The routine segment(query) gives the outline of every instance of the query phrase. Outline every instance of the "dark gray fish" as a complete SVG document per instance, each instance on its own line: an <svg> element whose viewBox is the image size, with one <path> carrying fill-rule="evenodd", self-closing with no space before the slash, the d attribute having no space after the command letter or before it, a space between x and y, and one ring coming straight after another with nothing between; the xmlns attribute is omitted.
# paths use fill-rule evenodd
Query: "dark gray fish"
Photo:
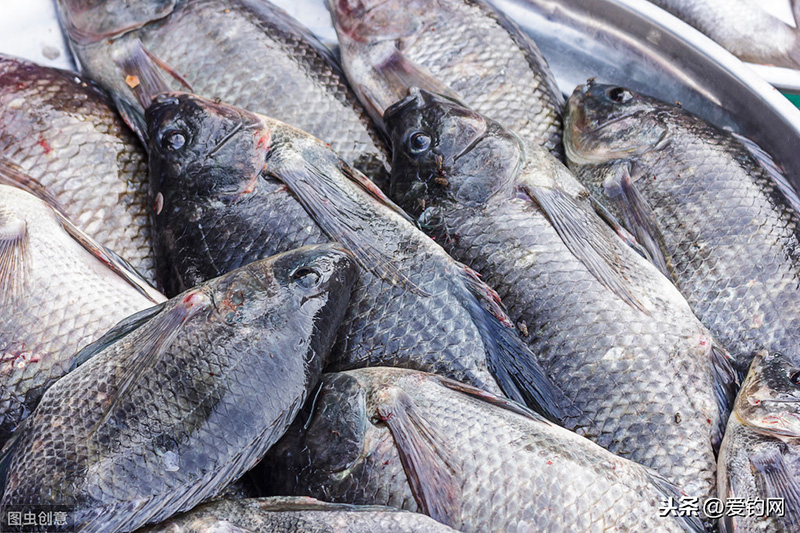
<svg viewBox="0 0 800 533"><path fill-rule="evenodd" d="M680 108L619 87L591 84L578 87L571 97L565 145L571 167L594 196L634 234L665 273L670 276L687 299L695 314L733 354L738 367L745 371L758 350L780 351L800 362L800 220L797 213L800 199L768 155L743 137L719 129Z"/></svg>
<svg viewBox="0 0 800 533"><path fill-rule="evenodd" d="M782 354L763 351L755 356L749 373L738 395L720 451L718 476L719 497L728 501L728 510L733 505L744 508L742 513L731 513L719 522L722 533L776 532L792 533L800 530L800 368L796 362Z"/></svg>
<svg viewBox="0 0 800 533"><path fill-rule="evenodd" d="M0 182L20 187L58 205L69 219L95 240L120 254L150 282L154 282L154 260L150 235L149 204L147 196L147 161L140 145L114 110L109 97L85 78L75 73L44 67L22 60L0 55L0 157L20 167L30 178L22 182L5 173L0 173Z"/></svg>
<svg viewBox="0 0 800 533"><path fill-rule="evenodd" d="M408 88L416 86L434 92L457 95L478 111L492 117L526 139L543 145L555 155L563 158L561 142L561 112L565 102L545 59L533 41L513 22L481 0L326 0L337 32L344 69L356 93L377 122L381 123L384 110L407 95Z"/></svg>
<svg viewBox="0 0 800 533"><path fill-rule="evenodd" d="M559 417L552 403L558 391L552 390L529 350L508 320L496 294L474 272L455 261L421 231L368 180L337 157L329 147L308 134L277 121L233 107L186 94L160 95L147 111L153 193L164 206L155 218L159 267L169 290L180 290L262 257L306 244L339 241L355 254L364 270L356 288L331 358L334 369L381 365L405 367L439 373L538 407L555 419Z"/></svg>
<svg viewBox="0 0 800 533"><path fill-rule="evenodd" d="M388 176L388 157L385 146L350 89L333 56L311 33L283 11L264 0L142 0L135 2L124 0L59 0L62 23L85 72L109 90L123 113L140 134L144 134L143 111L134 91L150 85L156 78L166 82L175 90L189 90L210 98L217 98L284 121L311 133L329 143L346 160L372 178L385 181Z"/></svg>
<svg viewBox="0 0 800 533"><path fill-rule="evenodd" d="M83 363L52 386L8 445L0 470L5 472L5 487L0 507L4 526L8 511L43 506L67 511L74 531L129 531L148 523L161 521L208 499L252 467L289 426L319 378L359 270L348 252L332 244L297 250L254 263L192 289L156 307L131 316L77 356Z"/></svg>
<svg viewBox="0 0 800 533"><path fill-rule="evenodd" d="M454 533L454 530L421 514L380 506L360 506L328 503L305 497L273 497L265 498L213 502L200 506L189 512L172 518L157 526L138 531L140 533L345 533Z"/></svg>
<svg viewBox="0 0 800 533"><path fill-rule="evenodd" d="M768 12L755 0L649 0L654 4L664 9L698 29L735 55L746 61L796 69L800 68L800 30ZM796 18L800 4L795 0L791 0Z"/></svg>
<svg viewBox="0 0 800 533"><path fill-rule="evenodd" d="M99 338L119 321L166 299L65 219L42 200L20 189L0 184L0 446L36 406L45 390L68 371L80 349ZM0 162L0 174L14 173L15 169ZM20 179L28 179L20 173Z"/></svg>
<svg viewBox="0 0 800 533"><path fill-rule="evenodd" d="M456 102L422 91L416 91L386 112L385 118L394 143L392 190L396 199L455 257L478 271L501 295L513 320L525 325L527 342L554 384L561 387L580 412L564 424L615 453L655 469L693 496L707 497L715 493L715 449L719 445L737 382L728 355L693 314L675 287L648 262L624 243L594 212L587 193L563 165L540 147L525 143L507 129Z"/></svg>
<svg viewBox="0 0 800 533"><path fill-rule="evenodd" d="M697 518L659 517L658 508L667 497L679 498L681 491L651 470L614 455L586 439L550 423L517 404L438 376L400 369L370 368L323 376L321 390L262 463L275 490L359 504L383 504L426 513L438 521L464 532L513 531L587 532L604 530L627 531L704 531Z"/></svg>

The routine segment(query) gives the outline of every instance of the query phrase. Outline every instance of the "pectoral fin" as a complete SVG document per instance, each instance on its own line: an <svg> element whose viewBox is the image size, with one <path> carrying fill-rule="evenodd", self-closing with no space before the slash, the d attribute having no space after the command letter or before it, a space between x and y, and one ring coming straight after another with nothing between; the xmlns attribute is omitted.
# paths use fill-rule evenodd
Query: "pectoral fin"
<svg viewBox="0 0 800 533"><path fill-rule="evenodd" d="M6 313L11 312L11 305L25 297L25 291L28 280L29 268L27 259L29 242L26 221L7 211L0 209L0 305L2 305L0 312Z"/></svg>
<svg viewBox="0 0 800 533"><path fill-rule="evenodd" d="M637 189L632 179L629 165L624 163L613 166L606 176L603 182L606 195L622 215L624 224L633 234L644 248L653 264L667 277L671 278L665 253L664 239L651 208L644 197Z"/></svg>
<svg viewBox="0 0 800 533"><path fill-rule="evenodd" d="M785 531L800 531L800 483L796 477L796 472L790 471L784 461L780 446L754 452L749 457L751 469L760 496L765 500L772 499L783 501L784 509L784 516L778 519L786 526Z"/></svg>
<svg viewBox="0 0 800 533"><path fill-rule="evenodd" d="M617 253L617 247L622 243L614 242L614 238L589 206L581 206L571 197L557 186L538 186L524 185L523 189L534 203L542 210L569 250L594 276L603 285L632 307L648 315L649 312L640 301L624 270L621 259Z"/></svg>
<svg viewBox="0 0 800 533"><path fill-rule="evenodd" d="M381 214L363 206L364 198L343 187L337 180L344 176L334 176L345 168L349 174L357 173L339 161L324 169L304 158L277 153L271 156L269 174L287 185L320 227L332 240L340 242L352 252L362 268L395 285L401 285L419 294L427 294L414 284L400 269L394 252L384 247L382 238L375 233ZM386 199L383 204L396 211L400 210ZM372 197L381 200L377 195L381 191L369 191ZM402 216L411 223L406 214Z"/></svg>
<svg viewBox="0 0 800 533"><path fill-rule="evenodd" d="M413 401L403 390L397 387L391 387L380 392L381 397L377 407L378 415L387 425L394 439L405 471L413 493L421 511L438 521L459 530L461 523L461 470L447 441L441 434L434 422L430 421L418 410Z"/></svg>

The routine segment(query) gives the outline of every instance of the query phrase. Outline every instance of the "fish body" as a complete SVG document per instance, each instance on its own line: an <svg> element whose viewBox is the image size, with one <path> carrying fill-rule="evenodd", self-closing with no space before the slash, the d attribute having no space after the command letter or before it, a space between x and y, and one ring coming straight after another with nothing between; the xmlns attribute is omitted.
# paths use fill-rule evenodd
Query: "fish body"
<svg viewBox="0 0 800 533"><path fill-rule="evenodd" d="M796 210L800 203L796 192L765 153L748 140L717 128L679 108L619 87L591 84L577 89L571 98L566 145L571 167L599 202L616 215L662 265L689 302L695 314L734 355L738 368L745 372L754 354L762 349L781 352L800 360L800 219Z"/></svg>
<svg viewBox="0 0 800 533"><path fill-rule="evenodd" d="M705 34L732 53L745 61L768 64L796 69L800 67L800 31L765 10L755 0L649 0L655 4L688 23ZM795 10L797 14L797 3L792 0Z"/></svg>
<svg viewBox="0 0 800 533"><path fill-rule="evenodd" d="M79 354L81 365L53 385L8 446L4 457L5 488L0 506L5 521L6 511L34 506L51 506L69 511L70 527L82 531L129 531L151 522L158 522L210 498L253 466L287 428L320 376L359 269L348 252L337 246L325 245L297 250L252 264L198 286L157 307L132 316Z"/></svg>
<svg viewBox="0 0 800 533"><path fill-rule="evenodd" d="M150 203L147 198L147 161L140 144L115 111L109 97L89 80L75 73L44 67L19 59L0 55L0 157L18 166L46 190L48 196L58 202L69 219L98 242L120 254L150 282L154 283L154 258L151 241L149 213ZM0 176L0 182L22 186L31 185L11 182Z"/></svg>
<svg viewBox="0 0 800 533"><path fill-rule="evenodd" d="M609 453L587 439L552 424L516 404L438 376L400 369L370 368L324 375L319 395L264 460L275 490L328 498L334 501L388 505L425 513L451 527L465 532L502 531L685 531L692 531L693 521L675 517L659 518L657 510L663 499L680 493L675 487L647 468Z"/></svg>
<svg viewBox="0 0 800 533"><path fill-rule="evenodd" d="M146 533L200 533L213 532L292 533L300 531L310 533L454 533L452 529L421 514L380 506L358 506L328 503L306 497L273 497L232 501L226 500L203 505L183 515L174 517L159 525L147 529Z"/></svg>
<svg viewBox="0 0 800 533"><path fill-rule="evenodd" d="M563 157L561 145L561 113L564 101L546 61L533 41L514 23L481 0L416 0L409 2L373 0L329 0L328 4L339 41L344 69L357 94L379 124L385 108L405 97L409 88L414 86L437 92L451 91L480 112L492 117L521 136L545 147L559 157Z"/></svg>
<svg viewBox="0 0 800 533"><path fill-rule="evenodd" d="M187 94L177 93L158 97L148 110L153 195L163 197L163 209L155 218L159 264L164 266L163 277L173 279L172 290L179 290L259 258L298 246L335 240L354 252L364 271L357 283L331 358L331 367L337 369L380 365L413 368L437 373L544 407L551 402L549 386L543 382L534 358L507 318L495 293L472 271L453 260L437 244L420 231L365 177L344 163L328 146L306 133L269 118Z"/></svg>
<svg viewBox="0 0 800 533"><path fill-rule="evenodd" d="M554 384L563 390L578 411L565 425L617 454L650 467L683 488L690 495L701 497L714 495L715 449L719 444L737 382L728 355L691 312L685 300L665 277L621 240L594 212L586 191L561 163L540 148L527 143L501 126L454 101L419 90L386 112L386 119L394 142L393 192L397 201L455 257L475 269L499 292L513 321L525 324L527 342Z"/></svg>
<svg viewBox="0 0 800 533"><path fill-rule="evenodd" d="M143 111L133 90L149 81L148 74L158 76L176 90L190 90L200 95L223 100L292 124L326 141L349 162L375 179L386 179L388 170L386 149L348 85L332 55L310 32L284 12L266 1L250 0L148 0L133 6L122 0L106 0L87 7L81 0L60 0L62 22L85 72L108 89L134 125L140 125Z"/></svg>
<svg viewBox="0 0 800 533"><path fill-rule="evenodd" d="M47 204L25 191L6 185L0 185L0 355L0 443L4 442L22 420L30 414L47 388L67 372L81 348L97 339L118 322L129 315L164 301L164 297L152 289L147 290L144 280L127 280L112 268L107 261L88 248L85 240Z"/></svg>
<svg viewBox="0 0 800 533"><path fill-rule="evenodd" d="M782 354L763 351L756 355L748 375L740 391L730 418L719 456L719 497L727 501L728 509L746 506L744 512L729 512L719 521L722 533L776 532L787 533L800 529L800 423L800 375L797 364Z"/></svg>

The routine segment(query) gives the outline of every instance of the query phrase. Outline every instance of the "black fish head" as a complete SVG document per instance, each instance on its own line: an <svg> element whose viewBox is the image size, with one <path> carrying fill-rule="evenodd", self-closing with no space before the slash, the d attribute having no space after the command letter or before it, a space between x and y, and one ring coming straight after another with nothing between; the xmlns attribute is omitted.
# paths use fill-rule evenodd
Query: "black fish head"
<svg viewBox="0 0 800 533"><path fill-rule="evenodd" d="M795 438L800 437L800 364L781 353L763 351L757 353L752 363L747 377L736 400L734 411L742 423L764 433L776 436L780 435Z"/></svg>
<svg viewBox="0 0 800 533"><path fill-rule="evenodd" d="M359 270L352 253L335 243L300 248L249 264L211 282L213 305L220 319L230 326L240 327L249 325L270 331L281 331L287 338L289 352L304 352L314 366L321 368L327 357L348 304L353 286L358 277Z"/></svg>
<svg viewBox="0 0 800 533"><path fill-rule="evenodd" d="M258 178L263 170L270 144L270 131L258 116L238 108L186 93L175 92L157 96L146 111L149 144L151 193L156 202L156 216L165 208L170 208L173 199L197 196L226 203L238 201L255 191Z"/></svg>
<svg viewBox="0 0 800 533"><path fill-rule="evenodd" d="M439 217L435 214L459 206L480 206L512 180L520 169L524 156L522 144L516 136L495 122L486 118L453 99L413 88L407 97L389 108L384 117L393 145L393 167L390 194L403 208L424 223L430 224Z"/></svg>
<svg viewBox="0 0 800 533"><path fill-rule="evenodd" d="M127 0L58 0L62 20L70 38L75 41L82 44L95 42L112 37L117 37L123 34L141 27L151 21L157 20L167 16L174 10L177 0L138 0L134 2Z"/></svg>
<svg viewBox="0 0 800 533"><path fill-rule="evenodd" d="M618 86L597 84L591 81L584 85L578 86L569 99L567 112L565 116L564 143L567 155L570 161L577 164L598 163L637 155L661 145L667 138L668 129L665 119L674 107Z"/></svg>
<svg viewBox="0 0 800 533"><path fill-rule="evenodd" d="M367 413L366 397L367 391L357 378L345 372L325 374L317 391L311 395L305 406L283 438L271 449L260 468L259 476L267 480L268 490L277 494L304 493L308 490L317 490L332 478L344 478L350 475L365 455L371 423Z"/></svg>

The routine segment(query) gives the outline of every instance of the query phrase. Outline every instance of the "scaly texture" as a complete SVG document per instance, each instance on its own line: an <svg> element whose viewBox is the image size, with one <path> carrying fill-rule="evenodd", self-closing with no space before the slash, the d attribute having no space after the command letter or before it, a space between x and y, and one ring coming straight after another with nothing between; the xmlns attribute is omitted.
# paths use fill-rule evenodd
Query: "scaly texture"
<svg viewBox="0 0 800 533"><path fill-rule="evenodd" d="M97 241L113 250L127 260L150 282L154 281L154 266L147 194L147 162L142 148L113 109L107 96L86 79L70 72L43 67L21 60L0 56L0 156L16 164L45 186L58 201L73 222Z"/></svg>
<svg viewBox="0 0 800 533"><path fill-rule="evenodd" d="M800 43L798 30L765 10L755 0L649 0L664 9L693 26L745 61L769 64L796 69L800 67Z"/></svg>
<svg viewBox="0 0 800 533"><path fill-rule="evenodd" d="M320 375L359 270L349 254L339 246L326 245L297 250L255 263L204 284L131 321L128 335L112 335L93 345L94 356L52 386L11 445L5 489L0 507L4 511L39 505L67 506L74 529L82 531L129 531L147 523L161 521L210 497L253 466L288 427Z"/></svg>
<svg viewBox="0 0 800 533"><path fill-rule="evenodd" d="M578 89L571 99L569 155L578 177L592 192L594 196L622 219L618 205L607 194L604 181L622 170L645 201L664 239L659 243L675 283L687 299L695 314L735 356L738 368L746 371L754 354L761 349L782 352L800 361L800 218L768 172L737 138L674 106L628 92L632 97L624 103L612 102L607 94L614 88L597 85ZM587 131L587 123L594 122L593 131Z"/></svg>
<svg viewBox="0 0 800 533"><path fill-rule="evenodd" d="M715 446L719 445L735 381L727 356L693 314L674 286L645 260L622 242L598 217L587 200L585 190L561 163L537 146L523 143L497 123L448 100L424 92L413 95L387 113L387 121L395 143L393 181L398 201L422 221L433 211L437 224L428 226L452 256L477 270L500 294L512 319L525 325L527 342L554 383L564 391L578 411L565 425L617 454L653 468L694 496L707 497L715 493ZM415 150L414 139L421 135L431 139L426 150Z"/></svg>
<svg viewBox="0 0 800 533"><path fill-rule="evenodd" d="M50 207L40 200L16 188L0 185L0 302L3 306L0 310L0 442L5 441L20 421L29 415L47 388L67 372L78 350L99 337L123 318L164 300L151 300L92 255L65 230Z"/></svg>
<svg viewBox="0 0 800 533"><path fill-rule="evenodd" d="M496 120L528 140L543 145L558 157L563 157L561 143L561 113L564 101L545 60L532 40L511 21L493 10L480 0L417 0L410 2L366 0L361 1L329 0L330 8L341 46L342 60L349 80L367 106L378 104L377 114L382 115L385 108L404 97L411 86L427 88L413 72L418 67L452 90L474 109ZM400 66L404 60L410 64L413 71Z"/></svg>
<svg viewBox="0 0 800 533"><path fill-rule="evenodd" d="M609 453L590 441L490 395L427 374L396 369L374 368L324 375L322 389L304 424L296 423L265 458L275 489L351 503L396 505L418 511L421 499L430 507L435 498L411 497L410 477L417 477L427 490L453 493L454 497L438 519L464 532L513 531L587 532L592 531L684 531L682 518L659 518L657 509L665 497L678 494L675 488L648 469ZM410 461L401 464L401 453ZM385 419L387 410L393 418Z"/></svg>
<svg viewBox="0 0 800 533"><path fill-rule="evenodd" d="M274 497L244 500L216 502L204 505L139 533L202 533L210 531L226 531L237 528L253 533L292 533L296 532L315 533L455 533L452 529L437 522L424 515L386 507L372 506L357 506L326 503L311 498L297 497Z"/></svg>
<svg viewBox="0 0 800 533"><path fill-rule="evenodd" d="M406 367L438 373L499 393L498 376L508 366L524 369L535 360L504 315L491 290L392 207L380 193L361 188L366 179L347 166L327 146L300 130L237 108L182 93L160 96L148 111L153 194L163 195L163 210L155 219L159 265L165 265L164 277L174 280L166 286L177 291L256 259L306 244L338 240L354 252L366 269L358 281L330 361L335 369L382 365ZM531 383L511 383L515 379L525 380L521 369L504 382L505 394L514 394L514 388L530 393Z"/></svg>
<svg viewBox="0 0 800 533"><path fill-rule="evenodd" d="M378 181L387 179L388 156L368 117L351 92L338 66L334 64L332 57L310 33L282 11L265 1L245 0L179 0L169 16L162 20L153 19L141 28L123 35L111 42L103 40L90 44L73 42L74 49L87 73L111 91L117 97L140 109L115 59L122 57L133 41L140 40L149 53L161 60L188 83L196 94L222 100L291 124L327 142L347 161ZM110 14L99 11L89 16L92 25L101 25ZM183 90L187 88L163 70L162 75L174 90ZM61 0L62 10L81 9L77 1Z"/></svg>

